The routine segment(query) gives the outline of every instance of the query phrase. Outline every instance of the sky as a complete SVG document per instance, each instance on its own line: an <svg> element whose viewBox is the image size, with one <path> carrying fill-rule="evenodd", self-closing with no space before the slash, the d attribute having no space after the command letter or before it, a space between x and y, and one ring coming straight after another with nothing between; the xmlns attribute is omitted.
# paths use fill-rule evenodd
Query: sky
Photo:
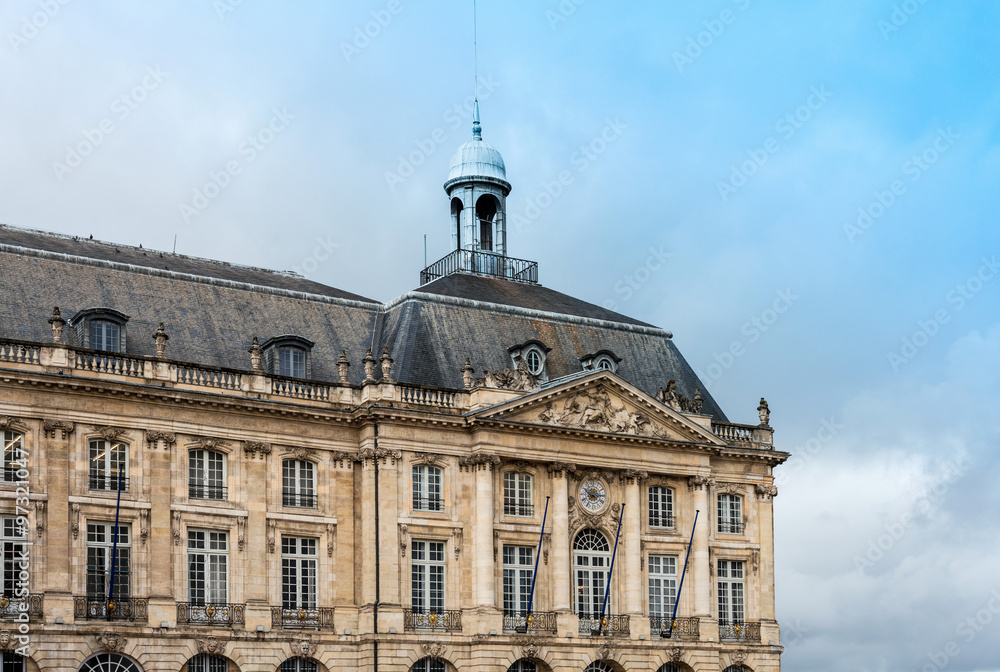
<svg viewBox="0 0 1000 672"><path fill-rule="evenodd" d="M775 475L776 590L786 669L823 671L1000 670L1000 461L997 456L1000 353L1000 3L932 0L613 2L602 0L481 0L478 9L478 84L484 139L502 151L513 188L508 205L510 255L539 261L542 284L666 328L733 422L755 422L759 397L768 398L778 447L794 455ZM147 1L8 0L0 5L0 64L6 103L0 106L0 222L137 245L238 263L298 272L312 279L385 302L416 287L425 256L432 262L449 251L448 204L442 187L452 152L471 136L471 100L476 84L470 2L197 0Z"/></svg>

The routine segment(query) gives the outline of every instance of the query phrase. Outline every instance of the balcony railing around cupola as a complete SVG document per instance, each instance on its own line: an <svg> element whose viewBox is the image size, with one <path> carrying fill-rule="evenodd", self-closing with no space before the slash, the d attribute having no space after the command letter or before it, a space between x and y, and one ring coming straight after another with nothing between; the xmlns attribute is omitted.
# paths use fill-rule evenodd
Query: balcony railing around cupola
<svg viewBox="0 0 1000 672"><path fill-rule="evenodd" d="M537 262L513 258L487 251L459 249L450 253L421 271L420 280L421 285L457 272L463 272L534 284L538 283L538 266Z"/></svg>

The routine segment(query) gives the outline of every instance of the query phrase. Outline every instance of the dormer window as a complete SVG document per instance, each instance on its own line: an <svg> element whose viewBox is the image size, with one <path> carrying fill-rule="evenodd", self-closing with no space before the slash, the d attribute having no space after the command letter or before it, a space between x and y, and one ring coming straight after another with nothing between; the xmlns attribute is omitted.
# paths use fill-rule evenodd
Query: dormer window
<svg viewBox="0 0 1000 672"><path fill-rule="evenodd" d="M300 336L294 335L284 335L267 340L262 346L265 370L273 375L296 378L309 378L311 374L310 353L314 343Z"/></svg>
<svg viewBox="0 0 1000 672"><path fill-rule="evenodd" d="M551 350L539 341L532 340L520 345L515 346L509 349L510 354L515 368L517 368L519 361L523 361L528 373L537 378L543 381L548 378L546 370L547 353Z"/></svg>
<svg viewBox="0 0 1000 672"><path fill-rule="evenodd" d="M110 308L94 308L80 311L71 319L69 324L76 332L77 344L83 348L113 353L123 353L126 349L126 326L129 316Z"/></svg>
<svg viewBox="0 0 1000 672"><path fill-rule="evenodd" d="M580 359L582 365L584 370L604 370L616 372L621 359L612 352L605 350L595 353L586 355Z"/></svg>

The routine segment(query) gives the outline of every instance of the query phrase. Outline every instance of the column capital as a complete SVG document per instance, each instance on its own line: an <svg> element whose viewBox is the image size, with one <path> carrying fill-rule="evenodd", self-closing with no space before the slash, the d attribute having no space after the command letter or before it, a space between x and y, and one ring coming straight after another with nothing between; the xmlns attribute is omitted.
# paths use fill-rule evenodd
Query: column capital
<svg viewBox="0 0 1000 672"><path fill-rule="evenodd" d="M550 476L554 478L557 477L564 477L571 473L576 472L576 465L570 463L556 462L552 462L547 465L547 470Z"/></svg>
<svg viewBox="0 0 1000 672"><path fill-rule="evenodd" d="M648 478L648 472L632 469L628 469L619 473L619 479L621 483L626 485L640 482Z"/></svg>
<svg viewBox="0 0 1000 672"><path fill-rule="evenodd" d="M715 486L715 481L709 477L696 475L687 477L689 490L700 490Z"/></svg>
<svg viewBox="0 0 1000 672"><path fill-rule="evenodd" d="M487 470L492 471L500 462L499 456L485 453L476 453L472 455L460 458L459 462L460 468L464 471L472 470L477 471Z"/></svg>
<svg viewBox="0 0 1000 672"><path fill-rule="evenodd" d="M74 432L75 426L73 422L57 420L45 420L43 423L43 429L46 434L51 436L54 439L57 433L61 431L61 438L66 439L70 433Z"/></svg>

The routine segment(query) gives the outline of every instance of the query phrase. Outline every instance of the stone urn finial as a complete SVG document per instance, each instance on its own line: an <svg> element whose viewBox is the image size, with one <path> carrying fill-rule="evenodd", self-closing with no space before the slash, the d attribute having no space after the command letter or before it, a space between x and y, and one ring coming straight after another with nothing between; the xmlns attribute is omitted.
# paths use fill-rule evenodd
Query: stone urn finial
<svg viewBox="0 0 1000 672"><path fill-rule="evenodd" d="M372 349L368 348L363 362L365 373L365 384L374 382L374 373L376 361L372 353Z"/></svg>
<svg viewBox="0 0 1000 672"><path fill-rule="evenodd" d="M463 377L463 382L465 389L472 389L474 378L474 370L471 364L470 358L466 358L464 365L461 370Z"/></svg>
<svg viewBox="0 0 1000 672"><path fill-rule="evenodd" d="M157 329L152 336L155 342L156 354L156 358L164 358L165 347L170 336L165 332L164 323L160 322Z"/></svg>
<svg viewBox="0 0 1000 672"><path fill-rule="evenodd" d="M760 425L765 427L769 426L769 421L770 413L769 409L768 404L764 398L762 397L760 401L760 404L757 409L758 411L760 421Z"/></svg>
<svg viewBox="0 0 1000 672"><path fill-rule="evenodd" d="M695 393L691 405L694 413L701 413L703 406L703 399L698 388L695 388Z"/></svg>
<svg viewBox="0 0 1000 672"><path fill-rule="evenodd" d="M60 310L58 306L55 306L53 312L52 316L48 321L52 329L54 343L62 343L62 334L66 321L61 316Z"/></svg>
<svg viewBox="0 0 1000 672"><path fill-rule="evenodd" d="M388 346L385 346L380 359L382 375L382 383L390 383L394 382L391 377L391 366L394 360L391 358Z"/></svg>
<svg viewBox="0 0 1000 672"><path fill-rule="evenodd" d="M348 370L350 366L350 363L347 358L345 350L342 350L339 358L336 363L338 370L340 383L344 384L348 383Z"/></svg>
<svg viewBox="0 0 1000 672"><path fill-rule="evenodd" d="M253 337L251 346L248 350L251 361L251 371L255 373L262 373L261 363L262 359L262 350L259 344L257 336Z"/></svg>

